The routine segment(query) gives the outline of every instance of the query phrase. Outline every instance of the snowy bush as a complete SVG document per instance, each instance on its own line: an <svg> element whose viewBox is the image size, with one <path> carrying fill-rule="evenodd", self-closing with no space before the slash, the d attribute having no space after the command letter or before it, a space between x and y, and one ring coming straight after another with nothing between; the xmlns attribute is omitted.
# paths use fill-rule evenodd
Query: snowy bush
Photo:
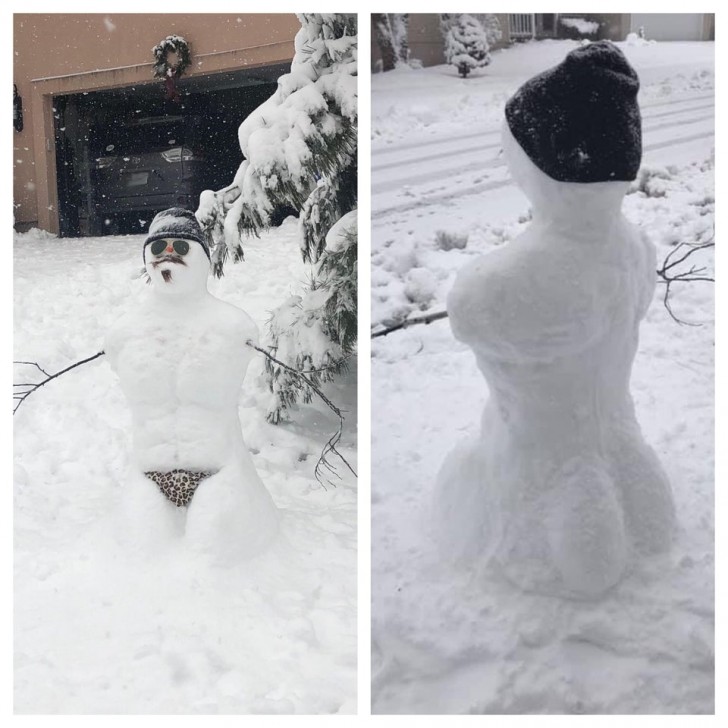
<svg viewBox="0 0 728 728"><path fill-rule="evenodd" d="M495 14L487 14L483 21L483 25L486 32L486 40L489 46L489 47L500 41L502 38L502 31L499 20Z"/></svg>
<svg viewBox="0 0 728 728"><path fill-rule="evenodd" d="M446 251L454 249L464 249L467 245L469 235L466 233L451 232L443 230L438 230L435 234L435 240L439 249Z"/></svg>
<svg viewBox="0 0 728 728"><path fill-rule="evenodd" d="M598 32L600 25L598 22L588 20L584 18L576 17L562 17L559 22L567 31L564 35L569 38L578 39L588 36L593 36Z"/></svg>
<svg viewBox="0 0 728 728"><path fill-rule="evenodd" d="M633 183L638 191L643 193L645 196L654 198L659 197L665 197L668 189L668 182L673 178L668 169L661 167L643 166L640 170L637 180Z"/></svg>
<svg viewBox="0 0 728 728"><path fill-rule="evenodd" d="M302 26L295 39L295 53L290 72L279 78L277 91L243 121L237 134L244 159L231 185L221 191L203 193L197 214L211 245L214 271L221 276L226 258L242 259L242 234L256 234L270 225L273 212L285 206L299 210L299 239L302 257L314 266L310 286L300 297L300 307L288 301L271 318L270 343L288 365L296 367L296 362L326 360L335 371L337 358L350 347L357 327L343 307L320 305L325 290L327 299L337 298L339 286L345 298L352 281L356 281L356 234L351 234L348 252L334 266L327 241L334 224L357 206L357 30L355 14L298 14ZM279 372L269 368L272 387L278 396L269 416L277 422L283 409L296 400L301 388L294 387L284 392L290 381Z"/></svg>
<svg viewBox="0 0 728 728"><path fill-rule="evenodd" d="M479 21L469 14L456 15L446 26L445 43L445 58L447 63L456 67L460 75L464 78L474 69L486 66L490 63L489 47L486 38L485 30Z"/></svg>
<svg viewBox="0 0 728 728"><path fill-rule="evenodd" d="M656 40L649 40L645 39L644 34L641 35L635 32L630 32L627 36L625 40L625 44L632 47L640 47L652 45L656 44ZM641 32L644 33L644 29L640 28Z"/></svg>

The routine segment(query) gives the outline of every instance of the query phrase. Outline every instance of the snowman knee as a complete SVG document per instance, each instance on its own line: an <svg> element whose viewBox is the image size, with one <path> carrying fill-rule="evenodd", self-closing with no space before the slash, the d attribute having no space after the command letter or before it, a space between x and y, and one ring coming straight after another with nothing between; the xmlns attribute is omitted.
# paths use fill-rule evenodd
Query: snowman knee
<svg viewBox="0 0 728 728"><path fill-rule="evenodd" d="M617 475L625 507L626 519L632 541L639 553L650 554L663 552L669 549L676 529L676 516L672 490L668 479L656 455L648 445L633 438L630 442L621 441L613 456L617 465Z"/></svg>
<svg viewBox="0 0 728 728"><path fill-rule="evenodd" d="M469 442L457 447L447 455L438 473L431 517L432 532L443 556L454 560L477 558L484 561L489 560L496 538L495 524L497 516L489 489L485 480L485 465L477 448Z"/></svg>
<svg viewBox="0 0 728 728"><path fill-rule="evenodd" d="M248 484L236 478L234 472L223 470L201 482L188 508L185 536L191 546L218 561L234 561L254 555L270 542L278 531L278 514L267 491L258 483Z"/></svg>
<svg viewBox="0 0 728 728"><path fill-rule="evenodd" d="M548 535L554 562L568 591L579 596L596 597L617 583L624 572L627 558L627 545L622 508L617 497L615 484L609 476L604 462L599 458L577 458L561 469L553 486L554 501L547 522Z"/></svg>
<svg viewBox="0 0 728 728"><path fill-rule="evenodd" d="M128 477L122 491L122 516L127 537L138 547L148 551L181 534L183 525L184 513L167 499L159 490L155 483L141 473L134 471Z"/></svg>

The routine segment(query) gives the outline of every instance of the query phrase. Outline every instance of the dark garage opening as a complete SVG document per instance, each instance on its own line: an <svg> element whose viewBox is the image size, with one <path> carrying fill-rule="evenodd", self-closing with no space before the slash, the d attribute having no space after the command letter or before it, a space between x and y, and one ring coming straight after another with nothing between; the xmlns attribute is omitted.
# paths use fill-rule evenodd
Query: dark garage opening
<svg viewBox="0 0 728 728"><path fill-rule="evenodd" d="M138 234L144 232L156 212L175 205L196 209L200 193L206 189L220 189L230 184L242 160L237 135L239 124L275 91L278 77L289 70L285 64L242 71L226 72L176 82L182 101L167 100L161 82L103 91L54 97L54 105L60 232L62 237L115 234Z"/></svg>

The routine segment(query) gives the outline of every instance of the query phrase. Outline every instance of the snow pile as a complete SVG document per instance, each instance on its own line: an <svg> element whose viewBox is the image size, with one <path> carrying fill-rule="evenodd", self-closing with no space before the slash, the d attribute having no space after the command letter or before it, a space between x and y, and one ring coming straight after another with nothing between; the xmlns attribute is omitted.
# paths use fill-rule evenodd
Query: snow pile
<svg viewBox="0 0 728 728"><path fill-rule="evenodd" d="M588 21L583 18L560 18L560 24L567 28L575 30L582 35L592 35L598 31L599 27L599 23L594 21Z"/></svg>
<svg viewBox="0 0 728 728"><path fill-rule="evenodd" d="M322 489L312 474L322 447L339 422L320 402L298 408L295 425L273 427L265 422L266 402L262 355L255 354L250 362L238 406L230 408L240 420L250 459L280 513L280 537L263 553L251 559L210 564L209 553L193 546L187 539L158 534L156 548L144 551L133 545L126 515L134 415L106 356L63 375L26 399L14 419L15 439L15 711L21 713L350 713L356 710L356 492L354 479L341 470L337 488ZM142 236L64 239L28 234L15 236L15 359L35 360L51 373L101 349L105 331L151 291L138 274L142 264ZM212 294L247 311L257 327L264 325L273 301L279 301L306 270L296 253L297 221L290 219L278 229L249 242L245 264L232 267L223 279L210 281ZM355 467L356 382L352 376L326 388L327 396L348 412L340 450ZM167 375L150 362L130 385L165 391ZM231 356L250 357L244 344ZM190 385L218 386L195 377ZM181 361L189 363L195 356L193 347ZM204 479L192 501L203 495ZM187 428L167 435L185 437Z"/></svg>
<svg viewBox="0 0 728 728"><path fill-rule="evenodd" d="M658 41L652 40L648 40L638 34L639 33L631 32L626 36L624 43L628 46L635 47L643 47L647 46L656 45Z"/></svg>
<svg viewBox="0 0 728 728"><path fill-rule="evenodd" d="M671 553L637 561L625 578L600 601L578 601L520 591L488 569L455 569L441 558L432 533L431 507L436 474L444 458L468 432L477 431L489 393L471 350L453 338L448 321L410 327L373 340L372 350L372 545L372 690L374 713L711 713L714 705L714 340L712 283L672 285L670 306L681 319L701 326L678 326L663 307L664 285L658 285L642 326L630 384L637 418L647 442L653 447L672 485L679 524ZM508 176L499 140L504 101L529 77L561 61L577 44L571 40L523 44L494 54L488 77L473 77L466 91L455 86L448 66L373 77L372 323L379 327L422 313L404 294L410 270L424 268L436 279L438 289L426 313L442 311L458 271L484 255L500 255L529 226L529 203ZM678 243L711 239L714 215L713 43L662 43L646 48L619 45L640 75L645 175L630 185L623 206L624 215L656 245L659 265ZM437 244L436 230L469 235L465 248L445 250ZM713 273L712 251L708 248L695 263Z"/></svg>

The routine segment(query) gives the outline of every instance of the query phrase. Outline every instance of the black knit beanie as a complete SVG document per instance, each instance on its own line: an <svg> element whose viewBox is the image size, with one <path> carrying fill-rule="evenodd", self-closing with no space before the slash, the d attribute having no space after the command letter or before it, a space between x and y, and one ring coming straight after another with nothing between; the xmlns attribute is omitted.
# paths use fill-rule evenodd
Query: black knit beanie
<svg viewBox="0 0 728 728"><path fill-rule="evenodd" d="M562 63L530 79L507 102L505 111L508 124L515 139L538 168L556 181L584 183L635 179L641 162L641 117L636 98L639 87L638 76L621 51L611 41L598 41L579 48L569 53Z"/></svg>
<svg viewBox="0 0 728 728"><path fill-rule="evenodd" d="M194 213L182 208L171 208L160 212L153 219L149 227L148 235L144 243L143 254L144 260L147 245L159 239L171 238L189 240L197 242L201 245L209 260L210 252L201 227Z"/></svg>

